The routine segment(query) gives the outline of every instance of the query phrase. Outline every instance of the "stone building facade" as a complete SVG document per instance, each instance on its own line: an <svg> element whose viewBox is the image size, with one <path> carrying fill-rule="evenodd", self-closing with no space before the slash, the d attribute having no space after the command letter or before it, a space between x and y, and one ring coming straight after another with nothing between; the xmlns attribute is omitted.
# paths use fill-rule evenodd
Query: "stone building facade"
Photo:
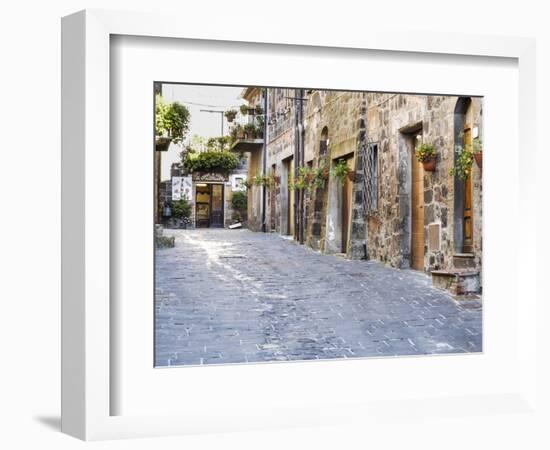
<svg viewBox="0 0 550 450"><path fill-rule="evenodd" d="M289 235L320 252L344 254L347 258L376 260L395 268L411 268L453 279L458 273L475 276L477 280L466 290L479 291L479 275L482 259L482 183L481 170L474 162L469 178L465 181L450 173L458 158L456 146L471 146L473 138L482 138L482 99L473 97L288 89L266 89L266 137L256 152L257 163L249 166L249 178L266 171L275 180L262 191L257 189L249 193L249 204L257 204L257 208L248 214L256 217L257 225L252 229L259 230L263 222L266 231ZM318 168L325 165L331 169L324 185L308 190L292 190L292 179L298 175L299 167ZM415 149L422 143L434 144L437 154L435 171L425 171L415 157ZM337 163L345 163L353 175L341 181L332 174ZM265 214L261 206L261 195L265 195Z"/></svg>
<svg viewBox="0 0 550 450"><path fill-rule="evenodd" d="M263 136L246 136L233 143L232 151L241 155L247 160L248 195L247 208L247 227L254 231L264 231L263 225L265 220L265 189L261 186L253 182L255 176L261 176L264 171L264 141ZM242 97L253 111L257 107L262 107L265 103L265 90L257 87L251 87L243 90ZM255 121L255 114L251 114L246 116L238 126L243 126L243 124L253 124Z"/></svg>
<svg viewBox="0 0 550 450"><path fill-rule="evenodd" d="M167 228L178 228L182 227L182 221L175 218L172 214L174 203L182 198L187 199L191 206L191 214L186 228L217 228L222 227L226 228L238 222L247 222L246 214L242 215L240 211L234 210L232 200L236 192L243 191L243 182L246 182L248 167L248 159L244 154L238 165L230 174L212 173L190 173L179 164L173 164L171 170L171 179L160 182L160 198L163 206L162 223ZM236 221L236 212L240 218Z"/></svg>

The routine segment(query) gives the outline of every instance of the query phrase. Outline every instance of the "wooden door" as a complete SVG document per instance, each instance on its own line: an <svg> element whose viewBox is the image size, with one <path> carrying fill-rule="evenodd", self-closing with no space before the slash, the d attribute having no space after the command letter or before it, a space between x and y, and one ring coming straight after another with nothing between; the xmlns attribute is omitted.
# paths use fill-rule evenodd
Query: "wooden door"
<svg viewBox="0 0 550 450"><path fill-rule="evenodd" d="M210 184L210 227L214 227L223 228L224 224L224 210L223 206L224 194L224 184Z"/></svg>
<svg viewBox="0 0 550 450"><path fill-rule="evenodd" d="M277 183L272 183L269 193L270 207L270 231L274 231L276 228L276 210L277 190L279 186ZM277 176L276 164L272 164L272 172L273 176Z"/></svg>
<svg viewBox="0 0 550 450"><path fill-rule="evenodd" d="M349 237L351 217L353 188L353 183L347 176L344 181L342 192L342 238L341 249L342 253L347 253ZM347 167L350 171L354 171L354 158L352 157L346 160Z"/></svg>
<svg viewBox="0 0 550 450"><path fill-rule="evenodd" d="M471 172L468 177L464 182L464 196L463 227L463 247L462 249L463 253L469 253L473 252L473 190ZM470 123L466 122L464 127L463 134L463 148L468 151L472 151L472 132Z"/></svg>
<svg viewBox="0 0 550 450"><path fill-rule="evenodd" d="M424 271L424 179L424 173L422 163L417 161L414 150L411 155L412 178L411 193L411 245L411 268ZM415 151L417 146L421 141L415 139Z"/></svg>
<svg viewBox="0 0 550 450"><path fill-rule="evenodd" d="M210 197L210 189L208 185L202 186L197 186L195 196L196 201L195 204L196 212L195 210L196 224L196 228L206 228L210 226L210 205L211 201Z"/></svg>

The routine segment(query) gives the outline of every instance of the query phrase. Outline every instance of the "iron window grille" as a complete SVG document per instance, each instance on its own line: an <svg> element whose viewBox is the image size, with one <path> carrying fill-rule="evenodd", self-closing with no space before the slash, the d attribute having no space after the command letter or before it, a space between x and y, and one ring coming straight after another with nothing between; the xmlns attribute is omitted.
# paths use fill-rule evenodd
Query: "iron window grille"
<svg viewBox="0 0 550 450"><path fill-rule="evenodd" d="M378 211L378 188L379 184L378 177L378 143L368 143L363 146L363 204L364 213L366 216L374 214Z"/></svg>

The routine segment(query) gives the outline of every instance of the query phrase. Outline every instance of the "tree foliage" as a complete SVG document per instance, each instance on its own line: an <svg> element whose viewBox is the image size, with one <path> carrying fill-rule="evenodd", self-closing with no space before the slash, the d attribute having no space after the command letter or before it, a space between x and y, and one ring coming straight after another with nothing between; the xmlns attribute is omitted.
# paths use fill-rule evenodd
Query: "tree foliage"
<svg viewBox="0 0 550 450"><path fill-rule="evenodd" d="M219 137L212 137L207 140L206 145L208 151L219 151L221 152L229 150L230 142L230 136L221 136Z"/></svg>
<svg viewBox="0 0 550 450"><path fill-rule="evenodd" d="M237 191L233 193L232 200L232 208L238 211L242 212L247 210L247 192L245 191Z"/></svg>
<svg viewBox="0 0 550 450"><path fill-rule="evenodd" d="M191 217L192 208L190 203L187 198L183 198L173 203L173 213L174 217L185 220Z"/></svg>
<svg viewBox="0 0 550 450"><path fill-rule="evenodd" d="M190 171L212 173L221 173L226 175L235 169L239 165L239 160L237 156L227 151L207 151L197 154L189 154L185 162L185 165Z"/></svg>
<svg viewBox="0 0 550 450"><path fill-rule="evenodd" d="M161 95L157 95L155 105L155 132L157 137L166 137L170 138L172 142L177 143L181 142L189 130L190 113L186 106L178 102L166 103Z"/></svg>

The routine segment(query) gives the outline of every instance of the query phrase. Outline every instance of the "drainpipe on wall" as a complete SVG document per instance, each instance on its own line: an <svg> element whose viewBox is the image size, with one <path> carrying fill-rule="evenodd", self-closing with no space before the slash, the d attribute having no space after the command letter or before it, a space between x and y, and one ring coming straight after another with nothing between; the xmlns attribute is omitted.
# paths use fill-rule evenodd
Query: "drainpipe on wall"
<svg viewBox="0 0 550 450"><path fill-rule="evenodd" d="M268 88L263 89L263 107L264 121L263 127L264 129L263 134L262 173L264 177L266 175L267 163L267 110ZM262 232L267 232L266 221L266 186L263 182L262 191Z"/></svg>
<svg viewBox="0 0 550 450"><path fill-rule="evenodd" d="M305 136L304 123L303 115L304 89L299 89L299 118L298 131L299 143L300 167L305 167L305 157L304 140ZM305 225L306 221L305 200L305 191L303 188L300 192L300 233L299 238L300 244L303 244L305 240Z"/></svg>
<svg viewBox="0 0 550 450"><path fill-rule="evenodd" d="M295 120L294 129L295 133L294 140L294 158L293 156L294 164L294 181L298 178L300 163L300 132L299 127L300 123L299 114L299 89L294 89L294 115ZM299 241L300 241L301 232L300 227L301 218L300 207L301 196L296 195L297 190L295 188L293 192L294 198L294 238Z"/></svg>

